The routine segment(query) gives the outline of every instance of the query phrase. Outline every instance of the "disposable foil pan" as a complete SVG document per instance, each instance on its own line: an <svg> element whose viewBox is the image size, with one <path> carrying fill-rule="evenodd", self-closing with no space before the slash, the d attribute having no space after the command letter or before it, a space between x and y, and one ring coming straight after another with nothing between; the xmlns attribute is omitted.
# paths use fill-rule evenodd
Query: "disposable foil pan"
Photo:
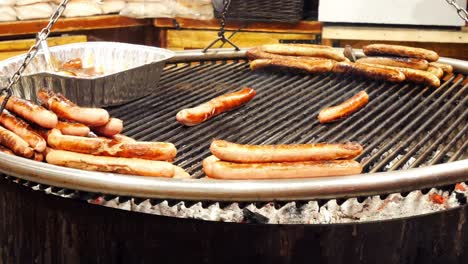
<svg viewBox="0 0 468 264"><path fill-rule="evenodd" d="M151 93L157 87L166 60L174 56L173 52L161 48L113 42L86 42L59 46L50 48L51 54L61 61L66 61L77 58L81 58L84 65L92 65L105 74L94 77L80 77L68 76L54 72L46 62L42 53L38 53L35 58L27 67L22 78L13 88L13 94L20 97L36 101L36 94L39 89L45 87L64 94L69 99L81 106L97 106L101 107L122 104L142 97ZM22 63L25 55L20 55L0 62L0 87L5 87L8 82L8 78L12 76Z"/></svg>

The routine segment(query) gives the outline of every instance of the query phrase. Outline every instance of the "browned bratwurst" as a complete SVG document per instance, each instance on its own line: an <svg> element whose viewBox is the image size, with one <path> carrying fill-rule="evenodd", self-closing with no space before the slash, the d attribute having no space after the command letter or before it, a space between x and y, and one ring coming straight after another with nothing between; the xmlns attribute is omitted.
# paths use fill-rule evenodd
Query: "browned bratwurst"
<svg viewBox="0 0 468 264"><path fill-rule="evenodd" d="M79 137L66 135L62 135L59 130L53 129L48 135L47 140L48 144L54 149L71 151L76 152L95 155L112 156L116 157L137 158L153 160L158 160L171 161L175 158L177 151L175 147L172 143L160 142L118 142L114 140L105 138L99 138Z"/></svg>
<svg viewBox="0 0 468 264"><path fill-rule="evenodd" d="M12 155L16 155L11 150L1 145L0 146L0 152L2 152L6 154Z"/></svg>
<svg viewBox="0 0 468 264"><path fill-rule="evenodd" d="M398 67L403 67L416 69L421 70L426 70L429 66L428 60L415 58L397 57L364 57L359 59L358 58L357 62L371 64L384 65Z"/></svg>
<svg viewBox="0 0 468 264"><path fill-rule="evenodd" d="M14 133L8 130L1 126L0 127L0 144L4 145L6 147L11 150L17 155L22 156L28 158L32 157L34 154L34 150L28 146L30 145L20 137Z"/></svg>
<svg viewBox="0 0 468 264"><path fill-rule="evenodd" d="M192 126L197 125L207 120L224 112L232 110L248 102L253 99L256 94L255 90L251 88L243 88L242 90L232 93L227 94L214 98L207 102L192 108L184 109L178 112L176 116L177 121L182 124L188 126Z"/></svg>
<svg viewBox="0 0 468 264"><path fill-rule="evenodd" d="M51 150L46 156L46 161L51 164L73 168L86 170L127 174L145 176L174 177L175 173L175 168L176 166L168 162L162 161L147 160L134 158L107 157L103 156L96 156L60 150Z"/></svg>
<svg viewBox="0 0 468 264"><path fill-rule="evenodd" d="M110 118L109 121L105 125L101 126L93 127L92 130L99 135L102 135L107 137L111 137L120 133L123 129L123 121L120 119L114 118Z"/></svg>
<svg viewBox="0 0 468 264"><path fill-rule="evenodd" d="M334 62L330 60L318 60L288 59L258 59L251 62L250 65L251 70L256 70L273 67L280 67L298 70L313 74L320 73L330 72L334 66Z"/></svg>
<svg viewBox="0 0 468 264"><path fill-rule="evenodd" d="M49 90L41 89L37 95L39 101L48 108L54 112L58 116L63 119L75 121L90 126L101 126L106 124L109 120L109 116L108 112L104 109L98 108L92 108L80 107L76 105L61 95L58 95Z"/></svg>
<svg viewBox="0 0 468 264"><path fill-rule="evenodd" d="M352 159L361 153L363 149L361 145L357 143L331 144L320 143L314 144L277 145L243 145L221 140L213 140L210 149L211 153L221 160L240 163L259 163L282 162L294 162L303 161L324 160L347 159Z"/></svg>
<svg viewBox="0 0 468 264"><path fill-rule="evenodd" d="M317 57L301 56L294 56L282 55L270 53L263 51L260 47L256 47L256 48L249 49L246 53L247 57L251 60L262 59L291 59L296 60L294 59L309 60L314 60L312 61L321 60L330 60L326 58Z"/></svg>
<svg viewBox="0 0 468 264"><path fill-rule="evenodd" d="M56 115L52 112L48 110L41 106L35 104L29 101L13 96L11 96L6 105L6 109L16 114L24 119L36 124L42 127L47 128L53 128L57 125L58 119ZM0 104L3 103L5 96L0 96Z"/></svg>
<svg viewBox="0 0 468 264"><path fill-rule="evenodd" d="M395 67L380 65L374 65L362 63L358 63L358 64L363 65L372 66L380 68L387 70L395 70L400 72L403 73L406 79L407 80L415 83L419 83L427 85L434 87L439 87L440 85L440 79L432 73L430 72L412 69L399 67Z"/></svg>
<svg viewBox="0 0 468 264"><path fill-rule="evenodd" d="M323 109L319 112L318 119L321 123L328 123L350 115L358 110L368 103L369 97L365 91L361 91L337 106L328 107Z"/></svg>
<svg viewBox="0 0 468 264"><path fill-rule="evenodd" d="M2 114L0 114L0 122L4 127L13 132L17 135L23 139L36 151L41 152L45 150L47 144L44 138L35 132L30 126L30 125L21 119L16 117L8 112L8 110L4 110Z"/></svg>
<svg viewBox="0 0 468 264"><path fill-rule="evenodd" d="M430 65L427 70L429 72L433 74L438 78L439 78L439 79L443 77L444 72L442 68L432 65Z"/></svg>
<svg viewBox="0 0 468 264"><path fill-rule="evenodd" d="M310 161L294 162L264 163L234 163L220 160L214 156L210 156L203 161L203 169L207 176L211 178L231 180L267 179L281 179L304 178L351 175L361 173L362 167L359 163L353 160Z"/></svg>
<svg viewBox="0 0 468 264"><path fill-rule="evenodd" d="M60 130L62 134L66 135L81 136L87 136L90 132L90 128L84 124L72 122L63 121L59 121L57 124L56 128Z"/></svg>
<svg viewBox="0 0 468 264"><path fill-rule="evenodd" d="M347 73L363 77L374 80L379 80L391 82L402 82L405 80L405 76L402 72L392 69L387 69L379 67L375 65L363 64L359 63L343 62L337 62L333 68L333 72L338 73Z"/></svg>
<svg viewBox="0 0 468 264"><path fill-rule="evenodd" d="M439 55L435 51L419 48L398 45L380 44L371 44L363 47L363 51L366 56L377 56L381 55L385 56L385 55L405 57L425 59L431 62L439 60Z"/></svg>
<svg viewBox="0 0 468 264"><path fill-rule="evenodd" d="M431 62L430 65L438 67L442 69L445 73L449 74L453 72L453 66L448 64L436 62Z"/></svg>
<svg viewBox="0 0 468 264"><path fill-rule="evenodd" d="M341 53L329 47L323 46L318 47L313 45L305 45L283 44L267 44L260 47L263 51L270 53L282 55L297 56L319 57L324 58L332 59L338 61L347 61L346 57Z"/></svg>

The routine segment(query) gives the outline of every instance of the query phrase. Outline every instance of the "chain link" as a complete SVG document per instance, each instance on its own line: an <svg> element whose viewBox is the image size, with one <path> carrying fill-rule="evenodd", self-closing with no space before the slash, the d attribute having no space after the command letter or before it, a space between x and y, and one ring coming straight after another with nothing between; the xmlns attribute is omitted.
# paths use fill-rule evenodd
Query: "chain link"
<svg viewBox="0 0 468 264"><path fill-rule="evenodd" d="M468 23L468 11L465 9L459 6L455 0L446 0L446 1L448 4L453 6L457 11L457 13L459 16L461 18L466 22Z"/></svg>
<svg viewBox="0 0 468 264"><path fill-rule="evenodd" d="M224 39L225 32L226 18L229 6L230 6L231 0L223 0L223 10L221 14L221 25L219 33L218 31L218 36L223 38Z"/></svg>
<svg viewBox="0 0 468 264"><path fill-rule="evenodd" d="M45 41L49 35L52 27L61 16L66 7L69 0L62 0L62 1L53 14L50 19L46 27L45 27L38 33L38 37L34 45L30 47L22 63L13 76L9 78L9 82L7 86L1 89L0 90L0 95L5 94L6 92L6 96L3 101L0 107L0 113L2 113L4 108L12 93L11 89L14 84L21 78L22 74L33 59L36 55L39 50L39 47L42 41Z"/></svg>

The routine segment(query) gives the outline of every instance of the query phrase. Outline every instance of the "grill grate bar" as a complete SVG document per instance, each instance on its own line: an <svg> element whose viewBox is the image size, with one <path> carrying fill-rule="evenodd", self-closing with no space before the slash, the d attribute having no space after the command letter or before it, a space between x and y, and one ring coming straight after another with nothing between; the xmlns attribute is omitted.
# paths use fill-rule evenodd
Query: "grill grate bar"
<svg viewBox="0 0 468 264"><path fill-rule="evenodd" d="M462 115L459 116L442 134L437 137L437 140L432 143L433 144L418 156L420 157L411 164L410 168L414 168L418 165L439 147L440 143L445 139L451 135L449 134L456 129L460 124L462 122L468 118L468 110L465 110ZM441 152L437 154L439 157L443 157L446 153L445 148L449 147L449 148L453 147L456 143L466 132L468 126L465 126L463 130L456 134L448 144L444 148ZM408 159L411 157L407 157L409 152L414 153L413 148L405 155L404 159ZM400 160L399 162L400 164L395 164L392 170L400 166L402 164ZM437 161L438 157L434 157L432 160ZM430 140L430 136L425 136L427 137L426 141ZM441 127L440 122L436 127ZM437 132L434 128L432 132Z"/></svg>
<svg viewBox="0 0 468 264"><path fill-rule="evenodd" d="M401 139L408 130L422 120L422 118L426 116L432 108L428 107L422 115L420 110L424 108L439 91L444 90L443 95L435 101L439 103L446 97L458 86L459 82L457 82L448 89L446 90L442 87L433 91L428 97L421 102L421 100L423 93L420 93L419 96L413 99L411 104L407 104L406 107L402 108L394 114L383 123L361 140L364 142L370 142L371 137L372 141L371 145L366 145L366 148L359 157L362 157L372 151L376 146L382 142L386 143L375 153L371 157L367 158L363 164L365 168L373 161L378 158L392 146L388 139L391 133L393 133L404 125L406 125L406 128L398 133L398 135L393 137L392 143ZM398 117L401 118L389 128L385 128L385 125ZM383 127L386 131L376 139L372 137L380 131ZM416 107L412 108L410 112L406 113L406 109L412 106L417 103ZM419 114L415 119L411 120L414 115ZM427 87L423 90L430 90Z"/></svg>
<svg viewBox="0 0 468 264"><path fill-rule="evenodd" d="M456 115L463 106L466 101L466 97L464 101L463 99L463 104L460 104L456 107L433 127L424 137L424 138L420 140L396 163L393 166L390 170L394 170L403 164L412 157L414 153L433 137L452 117ZM449 106L447 103L444 107L440 108L437 112L433 114L429 120L418 128L412 135L403 142L399 143L399 146L395 149L394 149L392 154L388 156L377 165L374 168L371 172L379 171L378 169L385 166L387 162L391 161L392 158L396 156L401 149L405 146L410 144L425 128L432 124L433 121L441 114L446 110L448 110ZM449 129L452 127L456 127L463 119L468 111L465 111L446 131L443 135L447 135L450 131ZM462 89L456 94L460 95L463 93L464 89ZM450 101L454 101L458 96L450 98ZM439 140L442 141L440 138L439 136Z"/></svg>
<svg viewBox="0 0 468 264"><path fill-rule="evenodd" d="M457 74L445 78L440 88L434 89L409 83L393 84L363 80L347 75L324 74L320 75L302 75L286 72L251 72L245 60L233 61L212 61L172 64L165 68L158 88L150 95L125 105L109 108L111 115L121 118L126 124L125 134L141 140L169 141L176 145L178 154L175 164L180 165L195 178L204 177L200 162L210 154L209 146L213 137L246 144L277 144L358 141L365 147L364 153L357 158L365 166L363 172L401 169L406 160L411 160L414 167L456 160L465 155L466 144L465 140L467 128L464 124L467 114L463 107L468 89L462 87L465 77ZM180 109L197 105L210 99L246 86L254 88L258 95L245 106L213 118L197 126L185 127L176 122L175 115ZM317 119L318 111L326 106L339 103L362 90L368 91L370 100L366 107L343 120L328 124L320 124Z"/></svg>
<svg viewBox="0 0 468 264"><path fill-rule="evenodd" d="M457 160L461 157L464 156L464 158L466 158L468 145L468 141L464 141L464 142L461 148L458 149L448 161L448 162L452 162Z"/></svg>
<svg viewBox="0 0 468 264"><path fill-rule="evenodd" d="M154 108L158 106L165 105L167 108L166 115L161 115L157 112L151 114L145 113L145 109L141 109L141 111L137 111L134 115L144 116L144 117L126 127L126 132L138 138L137 134L142 125L150 121L153 122L161 122L161 120L167 120L168 115L173 115L174 118L176 114L172 112L180 109L182 104L186 104L187 100L196 103L200 102L208 96L217 96L226 92L229 87L225 87L224 89L215 90L213 88L217 86L216 81L220 81L224 78L229 77L238 77L242 75L241 70L234 76L230 75L230 69L227 69L219 72L223 73L215 77L208 77L204 78L194 77L199 79L192 81L196 84L209 80L213 83L203 86L195 93L182 90L177 90L176 93L169 93L165 94L163 99L152 103L149 107ZM167 106L167 102L171 102L171 104Z"/></svg>
<svg viewBox="0 0 468 264"><path fill-rule="evenodd" d="M249 139L246 143L255 144L259 144L263 141L263 144L272 144L279 139L283 139L280 141L286 143L289 141L283 138L290 136L294 136L293 132L301 130L303 133L302 129L297 129L305 126L310 127L312 123L313 125L315 120L315 116L310 112L316 112L316 109L311 111L307 110L305 112L303 108L297 108L295 114L298 116L303 116L298 121L292 124L288 123L275 127L272 134L274 133L274 138L269 135L262 135L257 137L253 139ZM330 94L326 94L325 86L317 88L314 92L308 96L314 98L310 102L309 108L313 109L318 107L318 103L325 97L335 98L345 91L350 87L354 86L354 82L348 82L348 79L342 78L335 78L340 81L329 88L332 92ZM292 142L297 143L297 140Z"/></svg>
<svg viewBox="0 0 468 264"><path fill-rule="evenodd" d="M429 165L433 165L438 164L445 154L449 152L449 150L456 146L456 143L460 140L465 136L466 137L468 129L468 125L465 125L461 131L454 137L452 139L440 152L436 154L436 155L429 164ZM425 153L420 157L412 164L411 168L414 168L418 166L421 162L421 160L425 158L426 153ZM468 141L464 140L465 144ZM461 150L465 149L462 146ZM441 139L442 137L438 138Z"/></svg>
<svg viewBox="0 0 468 264"><path fill-rule="evenodd" d="M203 97L198 98L198 100L194 101L193 105L197 105L201 103L205 102L212 98L232 91L231 85L226 85L225 89L214 92L210 92L209 90L205 93ZM169 141L179 140L186 135L175 133L172 132L175 131L171 128L160 132L161 133L166 133L161 136L166 140L171 140ZM260 83L262 85L274 85L281 81L282 79L276 80L271 80L270 84L268 84L269 80L266 80ZM185 129L185 128L181 126L177 123L173 123L177 129L181 131ZM247 81L255 81L253 76L247 79ZM199 130L197 135L203 134L203 130ZM214 122L211 120L215 120L220 117L216 117L207 122ZM176 116L176 112L170 114L173 116ZM152 134L149 134L147 136L151 138ZM181 107L175 110L180 110ZM235 114L235 111L231 112ZM288 78L283 78L284 80ZM225 81L228 82L228 80ZM211 128L206 128L209 129Z"/></svg>
<svg viewBox="0 0 468 264"><path fill-rule="evenodd" d="M171 89L171 85L174 85L181 80L179 74L183 74L187 81L192 81L200 77L199 71L211 69L209 64L201 64L191 68L187 69L185 73L183 71L177 75L166 82L162 85L166 78L161 75L160 88L158 89L170 90L166 92L170 95L179 92L181 92L174 89ZM130 110L138 113L137 115L142 113L146 107L148 107L154 100L158 98L159 93L155 93L151 95L137 100L119 107L110 109L111 114L117 115L124 114L128 114ZM218 68L222 67L222 63L217 65L213 66L213 68Z"/></svg>

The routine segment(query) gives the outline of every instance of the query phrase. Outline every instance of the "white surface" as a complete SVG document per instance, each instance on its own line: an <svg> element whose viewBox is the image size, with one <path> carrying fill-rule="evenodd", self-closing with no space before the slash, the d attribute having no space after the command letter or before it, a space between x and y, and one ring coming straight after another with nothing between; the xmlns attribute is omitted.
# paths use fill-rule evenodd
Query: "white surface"
<svg viewBox="0 0 468 264"><path fill-rule="evenodd" d="M465 23L458 15L455 8L451 6L444 0L351 0L320 0L319 5L319 21L328 22L365 23L389 24L420 25L455 26L463 26ZM458 0L456 1L461 7L466 7L466 0Z"/></svg>

